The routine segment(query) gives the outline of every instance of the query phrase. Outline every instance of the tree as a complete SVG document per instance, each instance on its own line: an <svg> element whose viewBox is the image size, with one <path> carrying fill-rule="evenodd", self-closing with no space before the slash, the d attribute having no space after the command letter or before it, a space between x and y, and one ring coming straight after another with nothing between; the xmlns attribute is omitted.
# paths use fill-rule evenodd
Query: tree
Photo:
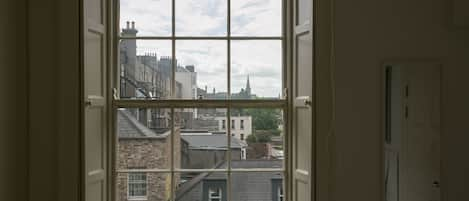
<svg viewBox="0 0 469 201"><path fill-rule="evenodd" d="M267 133L257 133L259 134L254 133L254 134L249 135L246 140L249 144L254 143L266 143L271 141L271 135Z"/></svg>
<svg viewBox="0 0 469 201"><path fill-rule="evenodd" d="M246 111L240 113L244 113L252 117L252 123L254 130L277 130L280 122L280 111L277 109L265 109L253 108L251 109L246 109Z"/></svg>

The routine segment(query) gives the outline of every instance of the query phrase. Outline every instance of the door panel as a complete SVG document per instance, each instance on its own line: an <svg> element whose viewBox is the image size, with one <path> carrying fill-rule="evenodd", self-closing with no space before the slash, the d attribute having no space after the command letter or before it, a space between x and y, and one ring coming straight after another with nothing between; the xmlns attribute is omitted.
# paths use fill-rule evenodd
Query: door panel
<svg viewBox="0 0 469 201"><path fill-rule="evenodd" d="M404 174L402 179L403 183L401 190L402 194L402 200L407 201L440 201L440 189L439 185L440 179L440 68L438 64L420 63L415 63L410 66L404 67L403 73L404 81L403 85L407 87L407 90L404 102L408 111L405 119L403 143L404 147L402 154L404 158L401 165Z"/></svg>
<svg viewBox="0 0 469 201"><path fill-rule="evenodd" d="M310 201L314 196L313 176L314 168L314 157L313 113L314 109L313 86L313 58L312 25L312 0L296 0L294 8L296 8L293 15L297 16L295 20L295 26L293 54L294 61L293 70L293 84L292 89L293 101L292 118L293 126L292 130L293 146L293 192L292 199L295 201Z"/></svg>
<svg viewBox="0 0 469 201"><path fill-rule="evenodd" d="M107 137L108 131L107 127L108 123L107 114L107 69L106 56L107 54L106 39L107 41L104 6L105 0L83 0L83 42L82 46L83 64L83 100L84 111L83 128L84 126L83 141L84 173L84 196L87 201L107 201Z"/></svg>
<svg viewBox="0 0 469 201"><path fill-rule="evenodd" d="M440 64L425 62L404 62L395 64L387 65L386 73L387 85L386 91L387 95L385 151L385 178L385 199L391 201L440 201L440 129Z"/></svg>

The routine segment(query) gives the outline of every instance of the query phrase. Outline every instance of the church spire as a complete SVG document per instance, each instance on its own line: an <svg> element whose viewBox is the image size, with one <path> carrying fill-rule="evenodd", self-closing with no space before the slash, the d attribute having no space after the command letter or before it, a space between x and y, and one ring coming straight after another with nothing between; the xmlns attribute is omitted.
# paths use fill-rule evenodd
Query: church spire
<svg viewBox="0 0 469 201"><path fill-rule="evenodd" d="M249 95L251 95L251 90L249 76L248 74L247 78L246 89L246 93Z"/></svg>

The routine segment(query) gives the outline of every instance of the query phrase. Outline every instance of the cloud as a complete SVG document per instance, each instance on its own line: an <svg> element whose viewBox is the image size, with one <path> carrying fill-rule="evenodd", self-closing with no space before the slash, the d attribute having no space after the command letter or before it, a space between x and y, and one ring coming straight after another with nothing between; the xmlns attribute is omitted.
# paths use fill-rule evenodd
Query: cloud
<svg viewBox="0 0 469 201"><path fill-rule="evenodd" d="M282 90L281 81L282 71L282 49L280 41L232 41L231 58L232 66L231 89L233 93L245 88L247 76L250 76L251 87L253 92L260 96L269 97L276 97ZM207 85L210 89L215 87L219 91L227 91L227 42L222 40L212 41L182 41L176 41L176 53L179 65L194 65L198 77L197 81L199 87L203 88ZM222 36L227 34L227 0L176 0L176 35L205 36ZM281 0L232 0L231 10L232 16L232 35L267 36L281 36ZM171 36L171 0L121 0L121 26L125 26L125 21L135 21L140 36ZM138 40L137 51L139 55L148 52L156 53L160 56L171 56L171 41Z"/></svg>

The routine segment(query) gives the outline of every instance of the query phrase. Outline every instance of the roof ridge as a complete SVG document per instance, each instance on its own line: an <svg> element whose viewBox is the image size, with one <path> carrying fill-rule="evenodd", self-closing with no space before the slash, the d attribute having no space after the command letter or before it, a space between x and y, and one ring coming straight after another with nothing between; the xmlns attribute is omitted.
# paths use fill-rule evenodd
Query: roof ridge
<svg viewBox="0 0 469 201"><path fill-rule="evenodd" d="M135 118L126 110L125 109L123 110L119 110L123 115L123 117L127 119L130 124L143 135L146 137L157 137L157 134L153 131L145 126L141 123Z"/></svg>

